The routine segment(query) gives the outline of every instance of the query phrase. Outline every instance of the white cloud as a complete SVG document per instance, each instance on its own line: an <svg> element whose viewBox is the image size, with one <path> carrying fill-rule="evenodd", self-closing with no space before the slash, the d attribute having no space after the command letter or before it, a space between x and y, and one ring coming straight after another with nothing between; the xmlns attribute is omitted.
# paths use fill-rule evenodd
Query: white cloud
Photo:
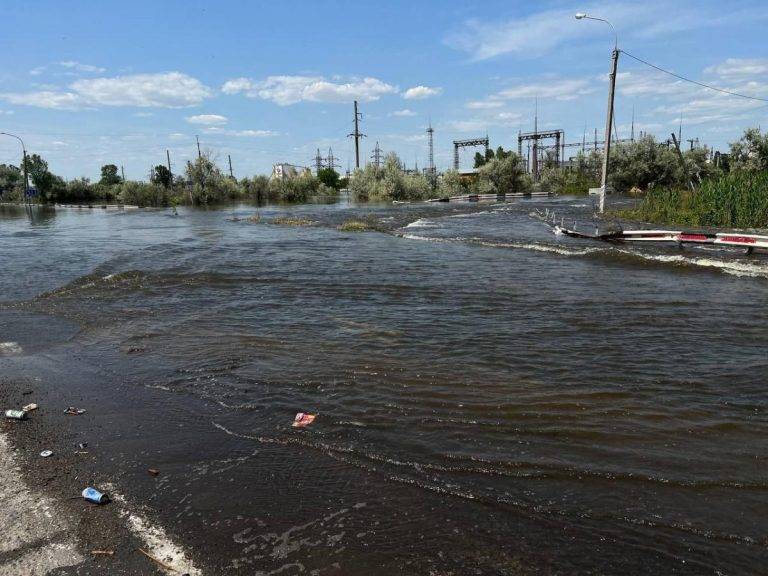
<svg viewBox="0 0 768 576"><path fill-rule="evenodd" d="M270 76L260 81L255 81L245 78L237 78L226 82L222 87L222 91L227 94L243 93L247 97L269 100L281 106L285 106L304 101L313 102L335 102L339 103L350 102L356 99L362 101L377 101L381 96L397 92L397 88L378 79L369 77L361 79L357 79L344 83L330 81L320 76L285 76Z"/></svg>
<svg viewBox="0 0 768 576"><path fill-rule="evenodd" d="M102 73L107 70L104 68L95 66L74 61L63 61L58 63L61 66L79 72L98 73Z"/></svg>
<svg viewBox="0 0 768 576"><path fill-rule="evenodd" d="M595 26L604 24L593 22L578 22L574 20L575 8L544 10L520 17L504 20L485 20L473 19L465 22L445 39L446 44L469 55L474 60L483 60L507 54L522 58L534 58L549 52L562 45L572 45L574 41L587 39L593 42L597 33ZM708 8L697 3L676 3L673 10L669 10L669 3L662 0L648 0L641 3L614 1L578 6L579 10L588 13L594 12L611 21L621 33L625 40L629 37L652 38L700 28L730 25L748 21L764 20L768 15L766 7L749 7L724 11L716 6ZM611 31L607 28L603 31L605 38L610 38Z"/></svg>
<svg viewBox="0 0 768 576"><path fill-rule="evenodd" d="M251 129L239 130L224 129L217 126L204 127L204 132L211 134L217 134L226 136L241 137L253 137L257 138L278 136L280 133L269 130L255 130Z"/></svg>
<svg viewBox="0 0 768 576"><path fill-rule="evenodd" d="M480 133L485 132L494 127L518 127L522 117L521 113L506 111L504 112L497 112L479 117L460 120L449 121L446 125L447 128L458 132L465 132Z"/></svg>
<svg viewBox="0 0 768 576"><path fill-rule="evenodd" d="M70 87L89 103L108 106L125 106L179 108L197 105L211 96L211 90L196 79L180 72L165 72L167 73L141 74L110 78L101 78L75 81Z"/></svg>
<svg viewBox="0 0 768 576"><path fill-rule="evenodd" d="M151 117L155 115L151 112L137 112L132 115L135 117L141 117L139 118L146 117Z"/></svg>
<svg viewBox="0 0 768 576"><path fill-rule="evenodd" d="M11 110L0 110L0 115L13 115L15 111Z"/></svg>
<svg viewBox="0 0 768 576"><path fill-rule="evenodd" d="M470 101L465 104L465 107L469 109L480 110L496 109L504 106L504 101L498 100L486 99L488 100L474 101Z"/></svg>
<svg viewBox="0 0 768 576"><path fill-rule="evenodd" d="M438 87L429 87L421 85L407 89L402 96L405 99L425 99L430 97L439 95L442 91L442 89Z"/></svg>
<svg viewBox="0 0 768 576"><path fill-rule="evenodd" d="M167 73L140 74L107 78L81 79L70 84L67 90L45 90L33 92L0 94L0 98L12 103L45 108L60 109L74 109L87 107L108 106L156 107L167 108L181 108L197 105L211 96L211 90L198 80L180 72L165 72Z"/></svg>
<svg viewBox="0 0 768 576"><path fill-rule="evenodd" d="M241 77L225 82L221 89L224 94L235 94L241 92L248 92L254 88L254 84L249 78Z"/></svg>
<svg viewBox="0 0 768 576"><path fill-rule="evenodd" d="M29 74L35 76L41 75L46 69L46 67L44 66L39 66L34 68L29 71Z"/></svg>
<svg viewBox="0 0 768 576"><path fill-rule="evenodd" d="M552 98L559 100L572 100L585 95L593 93L596 89L593 83L585 79L552 79L514 86L504 89L492 97L498 99L512 99L531 98L538 97L543 99Z"/></svg>
<svg viewBox="0 0 768 576"><path fill-rule="evenodd" d="M417 115L417 114L409 109L404 109L400 110L393 111L390 115L392 116L399 117L412 117Z"/></svg>
<svg viewBox="0 0 768 576"><path fill-rule="evenodd" d="M12 104L14 104L44 108L64 110L71 110L82 106L82 102L78 95L70 92L57 92L44 90L42 91L23 93L8 93L0 94L0 98Z"/></svg>
<svg viewBox="0 0 768 576"><path fill-rule="evenodd" d="M225 124L228 122L228 118L222 115L214 114L201 114L187 117L186 121L191 124L210 126L217 126Z"/></svg>
<svg viewBox="0 0 768 576"><path fill-rule="evenodd" d="M188 138L188 136L182 133L172 133L170 134L169 135L169 139L178 141L179 140L184 140Z"/></svg>
<svg viewBox="0 0 768 576"><path fill-rule="evenodd" d="M763 75L768 75L768 59L745 59L729 58L717 65L705 69L706 73L718 75L723 78L732 78L751 77Z"/></svg>

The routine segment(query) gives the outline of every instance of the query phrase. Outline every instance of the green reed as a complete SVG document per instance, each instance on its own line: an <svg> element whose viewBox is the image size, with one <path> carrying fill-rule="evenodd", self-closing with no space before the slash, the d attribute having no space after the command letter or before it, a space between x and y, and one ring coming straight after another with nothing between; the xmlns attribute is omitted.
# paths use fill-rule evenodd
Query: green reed
<svg viewBox="0 0 768 576"><path fill-rule="evenodd" d="M651 189L636 208L620 211L618 215L625 218L658 223L680 224L690 226L740 228L768 228L768 172L733 172L714 179L705 180L695 192L676 189Z"/></svg>

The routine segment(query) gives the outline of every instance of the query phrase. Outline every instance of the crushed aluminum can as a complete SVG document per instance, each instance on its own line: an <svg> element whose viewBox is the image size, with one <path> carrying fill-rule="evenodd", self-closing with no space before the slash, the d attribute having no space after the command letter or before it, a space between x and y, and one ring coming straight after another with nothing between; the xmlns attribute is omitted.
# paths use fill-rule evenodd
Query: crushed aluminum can
<svg viewBox="0 0 768 576"><path fill-rule="evenodd" d="M45 450L40 453L41 458L42 457L45 458L49 457L54 453L50 450Z"/></svg>
<svg viewBox="0 0 768 576"><path fill-rule="evenodd" d="M109 497L106 495L91 487L86 487L82 492L83 498L91 502L98 504L105 504L109 502Z"/></svg>
<svg viewBox="0 0 768 576"><path fill-rule="evenodd" d="M27 413L23 410L15 410L11 409L5 411L5 417L11 419L19 420L23 420L27 419Z"/></svg>
<svg viewBox="0 0 768 576"><path fill-rule="evenodd" d="M34 403L31 403L26 405L21 409L26 412L30 412L36 410L38 407L38 405Z"/></svg>

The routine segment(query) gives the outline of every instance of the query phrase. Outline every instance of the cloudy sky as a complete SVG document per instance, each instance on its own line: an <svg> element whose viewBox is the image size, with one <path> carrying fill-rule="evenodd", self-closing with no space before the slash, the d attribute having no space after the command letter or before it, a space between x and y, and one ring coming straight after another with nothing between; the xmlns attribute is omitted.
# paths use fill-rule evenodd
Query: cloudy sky
<svg viewBox="0 0 768 576"><path fill-rule="evenodd" d="M384 150L396 150L409 165L427 162L426 127L430 119L434 127L438 167L450 167L453 139L489 135L493 146L516 147L517 131L533 129L534 101L538 99L540 128L564 129L569 143L603 126L612 32L606 24L572 18L578 10L611 20L618 30L621 49L690 78L737 92L768 98L768 5L763 1L538 2L496 1L285 2L187 1L78 2L5 0L0 47L0 130L21 134L29 150L44 156L54 171L67 177L96 177L103 163L124 164L128 178L144 178L152 164L163 162L168 148L176 169L196 153L195 135L224 162L230 153L238 177L268 171L275 161L310 165L318 147L324 155L331 146L344 171L354 159L353 143L346 136L352 129L352 100L361 101L364 159L369 157L377 140ZM766 103L735 98L674 79L622 55L618 75L617 118L619 137L628 137L633 108L636 128L667 138L683 118L683 138L695 138L721 149L747 126L768 125ZM18 163L18 143L0 136L0 163Z"/></svg>

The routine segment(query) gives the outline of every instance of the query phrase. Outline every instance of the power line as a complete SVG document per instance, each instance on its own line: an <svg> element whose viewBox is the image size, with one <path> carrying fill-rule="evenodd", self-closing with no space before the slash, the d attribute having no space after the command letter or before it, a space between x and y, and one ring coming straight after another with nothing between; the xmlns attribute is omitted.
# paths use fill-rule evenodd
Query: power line
<svg viewBox="0 0 768 576"><path fill-rule="evenodd" d="M694 80L688 78L662 68L633 55L621 49L620 52L639 62L644 64L659 71L684 81L709 89L733 96L751 100L759 101L768 103L768 98L762 98L738 93L716 87Z"/></svg>

